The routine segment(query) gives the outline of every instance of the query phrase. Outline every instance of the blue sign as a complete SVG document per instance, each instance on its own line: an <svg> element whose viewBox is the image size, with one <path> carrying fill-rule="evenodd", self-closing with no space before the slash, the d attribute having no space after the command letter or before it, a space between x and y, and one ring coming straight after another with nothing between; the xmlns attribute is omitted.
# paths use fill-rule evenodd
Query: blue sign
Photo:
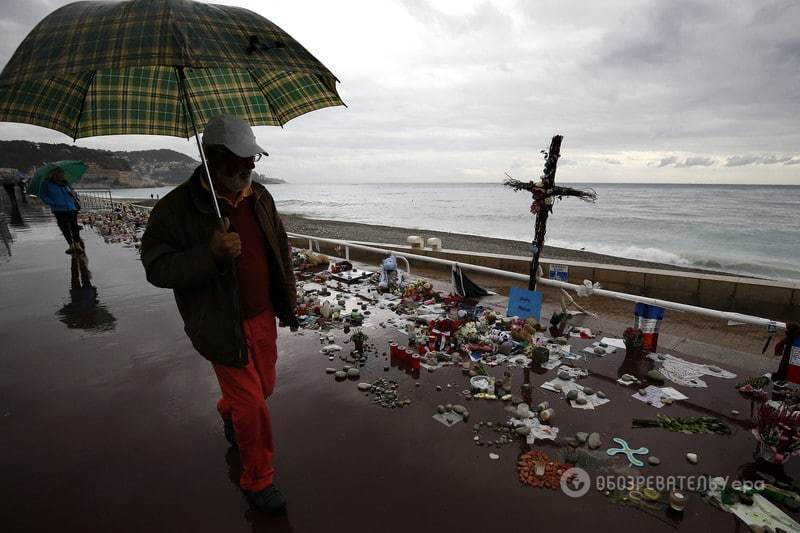
<svg viewBox="0 0 800 533"><path fill-rule="evenodd" d="M514 286L510 291L507 312L507 316L516 316L523 320L530 317L540 320L542 301L542 293L537 291L532 291Z"/></svg>
<svg viewBox="0 0 800 533"><path fill-rule="evenodd" d="M551 279L566 282L568 281L568 266L560 264L550 264L548 277Z"/></svg>

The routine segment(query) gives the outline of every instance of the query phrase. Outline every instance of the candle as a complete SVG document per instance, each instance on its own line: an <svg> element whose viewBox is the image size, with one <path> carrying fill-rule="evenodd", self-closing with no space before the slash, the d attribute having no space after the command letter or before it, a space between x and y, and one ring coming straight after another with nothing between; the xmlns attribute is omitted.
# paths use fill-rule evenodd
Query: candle
<svg viewBox="0 0 800 533"><path fill-rule="evenodd" d="M680 512L684 510L686 503L686 497L684 493L676 490L672 490L670 494L669 500L670 506L673 510Z"/></svg>

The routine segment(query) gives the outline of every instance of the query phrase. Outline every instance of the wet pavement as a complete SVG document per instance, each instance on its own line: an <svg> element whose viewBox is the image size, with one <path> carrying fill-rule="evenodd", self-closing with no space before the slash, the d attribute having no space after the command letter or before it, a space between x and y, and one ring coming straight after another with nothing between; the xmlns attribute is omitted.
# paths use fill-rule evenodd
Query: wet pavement
<svg viewBox="0 0 800 533"><path fill-rule="evenodd" d="M72 530L97 531L517 531L521 530L614 531L746 531L733 516L706 505L694 494L681 518L651 514L612 502L596 489L576 500L558 491L525 487L516 478L516 456L530 448L522 442L489 449L473 445L473 424L482 421L502 422L508 418L501 401L462 399L467 379L456 366L414 376L383 359L387 341L404 338L395 329L366 328L378 350L361 371L359 382L387 378L399 381L400 396L413 402L403 409L382 409L356 387L357 380L335 381L324 369L345 364L322 355L317 333L280 331L277 388L269 402L276 442L276 483L289 499L289 513L276 519L251 510L236 485L240 469L237 452L226 444L215 406L219 391L209 364L194 352L186 338L171 293L148 285L135 249L102 242L89 228L84 230L88 263L73 261L52 219L38 206L22 206L23 225L9 227L8 251L0 256L0 354L0 522L4 531ZM733 475L753 462L755 440L746 432L750 404L736 393L733 380L708 378L709 389L679 388L691 398L659 410L630 397L636 391L616 384L618 373L647 370L618 353L589 361L591 375L580 383L605 392L612 401L592 411L572 410L560 396L537 387L556 375L513 369L512 392L525 398L524 382L532 383L531 404L549 400L564 438L578 431L601 432L604 446L588 458L592 475ZM631 429L631 418L654 418L656 414L675 416L716 415L733 428L732 436L688 435L657 429ZM603 454L614 436L624 437L633 446L646 446L661 459L661 466L630 469L624 459ZM432 419L437 404L462 403L470 409L470 421L448 428ZM533 447L559 458L568 450L562 439ZM372 307L371 323L377 324L394 313ZM349 350L342 330L334 330L335 342ZM696 451L700 464L690 465L683 456ZM590 341L573 341L573 352ZM351 298L347 310L362 302ZM737 374L736 365L721 365Z"/></svg>

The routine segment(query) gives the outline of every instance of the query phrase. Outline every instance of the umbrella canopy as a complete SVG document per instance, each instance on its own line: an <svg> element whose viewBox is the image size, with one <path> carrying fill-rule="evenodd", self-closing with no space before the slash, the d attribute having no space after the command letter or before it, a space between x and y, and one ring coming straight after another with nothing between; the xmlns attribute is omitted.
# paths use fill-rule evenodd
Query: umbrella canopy
<svg viewBox="0 0 800 533"><path fill-rule="evenodd" d="M121 2L77 2L58 9L41 21L23 41L0 75L0 121L29 123L60 131L74 138L119 134L143 134L187 137L194 135L193 121L200 127L214 116L223 113L239 116L253 125L280 125L309 111L343 104L337 93L335 76L292 37L270 21L246 9L181 0L130 0Z"/></svg>
<svg viewBox="0 0 800 533"><path fill-rule="evenodd" d="M41 187L44 182L48 178L51 171L57 168L63 169L66 179L70 184L79 181L88 168L86 164L81 161L73 160L60 161L48 163L37 170L34 175L27 189L39 196Z"/></svg>

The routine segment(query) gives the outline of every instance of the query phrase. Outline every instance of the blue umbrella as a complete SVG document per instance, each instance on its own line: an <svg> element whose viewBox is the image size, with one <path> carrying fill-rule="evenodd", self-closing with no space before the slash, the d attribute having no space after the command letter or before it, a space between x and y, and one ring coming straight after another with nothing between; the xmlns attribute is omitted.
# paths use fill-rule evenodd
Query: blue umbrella
<svg viewBox="0 0 800 533"><path fill-rule="evenodd" d="M81 161L75 160L66 160L48 163L36 171L30 183L28 190L39 196L42 184L48 179L51 171L55 169L59 168L63 171L68 182L72 184L79 181L88 168L86 164Z"/></svg>

